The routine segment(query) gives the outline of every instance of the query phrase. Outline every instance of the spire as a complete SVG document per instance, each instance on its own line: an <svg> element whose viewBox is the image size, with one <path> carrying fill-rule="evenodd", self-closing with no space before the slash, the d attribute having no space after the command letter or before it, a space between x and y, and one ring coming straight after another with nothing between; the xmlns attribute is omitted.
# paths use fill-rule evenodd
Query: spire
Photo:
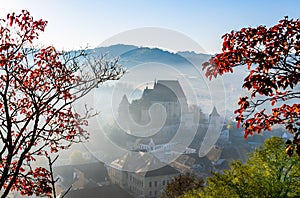
<svg viewBox="0 0 300 198"><path fill-rule="evenodd" d="M155 148L155 144L152 138L151 139L149 143L149 146L151 150L154 150Z"/></svg>
<svg viewBox="0 0 300 198"><path fill-rule="evenodd" d="M129 115L129 110L130 104L126 95L127 94L124 94L122 99L119 105L118 110L118 121L122 122L124 125L121 126L127 126L128 119Z"/></svg>
<svg viewBox="0 0 300 198"><path fill-rule="evenodd" d="M220 116L218 112L217 111L216 107L214 105L214 107L210 115L211 116Z"/></svg>
<svg viewBox="0 0 300 198"><path fill-rule="evenodd" d="M124 94L122 99L120 103L120 106L125 105L129 105L129 102L126 94Z"/></svg>

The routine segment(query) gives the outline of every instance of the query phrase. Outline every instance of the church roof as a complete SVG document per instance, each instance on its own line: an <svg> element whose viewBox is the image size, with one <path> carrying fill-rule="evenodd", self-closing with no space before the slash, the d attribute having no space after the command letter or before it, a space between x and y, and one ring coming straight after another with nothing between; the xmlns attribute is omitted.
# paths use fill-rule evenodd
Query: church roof
<svg viewBox="0 0 300 198"><path fill-rule="evenodd" d="M155 82L153 89L150 89L146 88L143 93L143 99L147 99L150 101L178 101L178 99L184 99L186 98L182 88L178 80L157 80L159 81Z"/></svg>

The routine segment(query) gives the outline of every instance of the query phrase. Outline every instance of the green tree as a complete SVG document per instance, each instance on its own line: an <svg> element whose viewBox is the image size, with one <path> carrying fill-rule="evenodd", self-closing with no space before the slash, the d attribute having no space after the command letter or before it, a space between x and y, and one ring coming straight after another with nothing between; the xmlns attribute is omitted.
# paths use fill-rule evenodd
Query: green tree
<svg viewBox="0 0 300 198"><path fill-rule="evenodd" d="M242 164L239 160L232 163L229 170L225 170L223 174L216 173L211 177L207 179L207 185L202 191L202 189L192 192L187 193L184 197L277 197L300 197L300 164L299 157L295 155L291 157L287 156L283 151L285 144L281 138L274 137L266 140L263 148L256 149L255 151L246 163Z"/></svg>
<svg viewBox="0 0 300 198"><path fill-rule="evenodd" d="M171 182L167 184L165 189L163 193L162 194L161 198L174 198L178 197L191 190L203 187L204 183L203 179L200 178L200 179L195 175L190 173L186 173L184 174L180 174L174 178Z"/></svg>

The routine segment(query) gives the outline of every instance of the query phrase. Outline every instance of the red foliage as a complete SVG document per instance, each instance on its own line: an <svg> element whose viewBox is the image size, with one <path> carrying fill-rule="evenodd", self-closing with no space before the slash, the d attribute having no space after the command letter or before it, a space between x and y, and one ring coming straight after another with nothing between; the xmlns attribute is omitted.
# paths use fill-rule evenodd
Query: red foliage
<svg viewBox="0 0 300 198"><path fill-rule="evenodd" d="M224 37L222 53L216 55L207 62L202 65L203 69L206 69L206 76L210 78L229 72L233 72L234 67L241 66L246 66L249 72L248 76L244 80L243 88L248 89L250 93L250 97L241 97L238 103L239 107L235 112L237 115L236 119L239 127L241 122L245 130L245 138L254 133L260 133L264 130L271 130L271 127L276 124L284 124L287 130L294 135L294 140L292 143L296 148L300 147L298 136L300 132L299 126L300 116L300 105L297 100L300 96L299 88L294 88L298 85L300 78L300 20L290 20L286 17L273 27L267 28L263 26L259 26L255 28L243 28L239 31L233 31L222 36ZM259 111L259 107L270 104L272 111L267 114L264 108Z"/></svg>
<svg viewBox="0 0 300 198"><path fill-rule="evenodd" d="M80 142L88 138L89 133L81 127L88 124L87 119L92 115L87 111L84 116L79 116L71 106L79 98L85 95L100 83L109 80L116 80L123 74L116 61L110 63L110 68L102 69L101 64L90 65L95 73L91 75L82 75L78 67L80 63L78 58L84 57L82 53L67 52L59 52L53 47L38 49L31 45L34 40L38 39L39 33L44 31L47 22L42 20L33 20L28 11L23 10L21 14L8 14L6 19L0 19L0 120L1 124L0 131L0 139L3 146L0 152L1 159L0 164L0 188L4 193L2 197L7 196L8 192L14 190L20 191L22 195L52 196L51 179L49 171L42 167L33 168L32 162L38 157L48 157L50 153L69 148L72 143Z"/></svg>

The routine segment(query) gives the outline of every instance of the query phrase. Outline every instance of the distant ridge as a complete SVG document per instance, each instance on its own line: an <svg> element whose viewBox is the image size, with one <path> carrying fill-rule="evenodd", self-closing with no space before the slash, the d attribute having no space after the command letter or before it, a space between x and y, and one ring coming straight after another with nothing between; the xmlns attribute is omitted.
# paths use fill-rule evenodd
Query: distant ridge
<svg viewBox="0 0 300 198"><path fill-rule="evenodd" d="M121 55L121 60L126 61L126 64L130 66L134 66L134 65L143 63L156 62L160 63L174 66L179 65L190 65L191 63L185 58L177 54L175 54L171 52L162 50L158 48L157 48L140 47L127 52Z"/></svg>
<svg viewBox="0 0 300 198"><path fill-rule="evenodd" d="M110 56L114 57L121 56L123 54L127 52L135 49L139 47L132 45L119 44L115 44L117 45L106 46L104 47L98 47L93 49L89 49L89 51L95 53L104 54L108 53Z"/></svg>
<svg viewBox="0 0 300 198"><path fill-rule="evenodd" d="M184 57L195 65L201 66L203 62L207 61L213 56L209 54L203 54L201 53L199 54L192 51L179 51L181 52L177 52L177 54L183 57Z"/></svg>
<svg viewBox="0 0 300 198"><path fill-rule="evenodd" d="M196 64L198 65L203 63L201 62L207 61L211 55L205 54L199 54L192 51L181 51L176 53L165 50L158 48L140 47L133 45L119 44L114 45L101 47L97 47L93 49L88 49L87 51L92 53L99 54L107 54L111 57L121 57L121 62L124 66L129 67L144 63L155 62L174 66L183 65L187 65Z"/></svg>

